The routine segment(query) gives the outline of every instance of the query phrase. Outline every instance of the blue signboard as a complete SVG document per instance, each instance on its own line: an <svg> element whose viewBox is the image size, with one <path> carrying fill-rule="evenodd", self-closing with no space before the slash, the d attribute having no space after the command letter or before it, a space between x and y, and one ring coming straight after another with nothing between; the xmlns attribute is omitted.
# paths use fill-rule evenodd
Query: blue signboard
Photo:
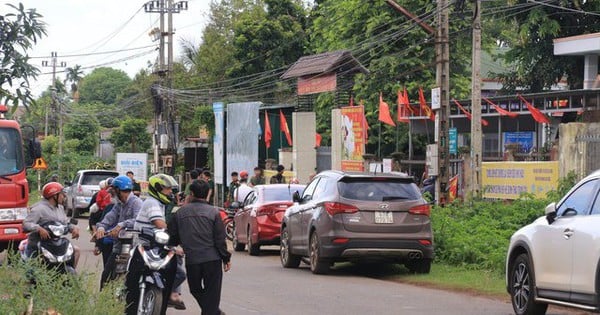
<svg viewBox="0 0 600 315"><path fill-rule="evenodd" d="M520 153L529 153L535 145L535 132L503 132L503 145L505 146L509 144L520 144Z"/></svg>
<svg viewBox="0 0 600 315"><path fill-rule="evenodd" d="M457 132L457 128L450 128L449 131L449 148L450 154L457 154L457 139L458 135Z"/></svg>

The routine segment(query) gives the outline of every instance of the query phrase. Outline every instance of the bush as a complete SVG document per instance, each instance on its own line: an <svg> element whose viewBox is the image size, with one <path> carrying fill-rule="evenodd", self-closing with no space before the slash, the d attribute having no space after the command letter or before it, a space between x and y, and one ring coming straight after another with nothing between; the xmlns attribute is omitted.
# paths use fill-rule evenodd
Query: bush
<svg viewBox="0 0 600 315"><path fill-rule="evenodd" d="M544 215L544 209L549 203L560 200L577 181L576 176L571 173L559 181L558 190L547 193L547 198L536 199L531 195L523 194L521 198L513 201L497 201L474 199L464 202L456 202L444 207L433 207L431 214L432 223L435 239L435 246L436 260L447 264L476 269L483 269L503 273L506 256L511 235L517 230Z"/></svg>
<svg viewBox="0 0 600 315"><path fill-rule="evenodd" d="M116 282L112 283L99 293L97 277L92 274L86 274L73 276L61 274L48 270L37 260L27 262L23 262L18 259L12 259L13 263L9 265L6 264L0 267L0 314L24 314L31 303L32 307L32 314L42 314L51 309L63 315L78 314L94 315L115 314L123 314L125 303L116 298ZM36 286L31 285L27 275L34 275Z"/></svg>

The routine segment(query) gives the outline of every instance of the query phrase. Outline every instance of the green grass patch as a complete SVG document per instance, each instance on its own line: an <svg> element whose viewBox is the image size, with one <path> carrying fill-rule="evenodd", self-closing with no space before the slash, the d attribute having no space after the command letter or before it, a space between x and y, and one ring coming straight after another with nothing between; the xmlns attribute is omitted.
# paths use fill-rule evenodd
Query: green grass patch
<svg viewBox="0 0 600 315"><path fill-rule="evenodd" d="M40 191L36 190L31 190L29 196L29 203L28 201L29 206L31 206L41 200L41 195Z"/></svg>
<svg viewBox="0 0 600 315"><path fill-rule="evenodd" d="M409 274L402 274L391 276L392 280L404 283L423 285L436 288L467 292L473 294L490 296L498 298L507 298L508 296L506 292L505 281L504 277L499 273L492 271L476 270L442 264L433 264L430 273L421 275Z"/></svg>

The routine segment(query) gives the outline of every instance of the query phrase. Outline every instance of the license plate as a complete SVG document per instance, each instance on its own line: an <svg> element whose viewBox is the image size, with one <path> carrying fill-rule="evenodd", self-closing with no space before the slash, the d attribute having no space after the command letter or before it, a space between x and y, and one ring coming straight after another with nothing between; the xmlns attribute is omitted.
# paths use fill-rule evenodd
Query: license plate
<svg viewBox="0 0 600 315"><path fill-rule="evenodd" d="M394 223L393 217L393 213L391 212L382 212L376 211L375 214L375 223L380 224L390 224Z"/></svg>

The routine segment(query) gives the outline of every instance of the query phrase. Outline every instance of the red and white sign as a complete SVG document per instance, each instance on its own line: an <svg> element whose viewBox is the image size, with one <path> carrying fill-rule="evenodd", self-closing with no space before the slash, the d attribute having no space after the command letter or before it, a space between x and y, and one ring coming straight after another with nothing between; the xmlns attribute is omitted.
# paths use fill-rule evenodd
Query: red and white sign
<svg viewBox="0 0 600 315"><path fill-rule="evenodd" d="M297 87L297 95L304 95L315 94L324 92L335 91L337 87L336 73L331 73L333 74L321 75L312 77L298 78Z"/></svg>

